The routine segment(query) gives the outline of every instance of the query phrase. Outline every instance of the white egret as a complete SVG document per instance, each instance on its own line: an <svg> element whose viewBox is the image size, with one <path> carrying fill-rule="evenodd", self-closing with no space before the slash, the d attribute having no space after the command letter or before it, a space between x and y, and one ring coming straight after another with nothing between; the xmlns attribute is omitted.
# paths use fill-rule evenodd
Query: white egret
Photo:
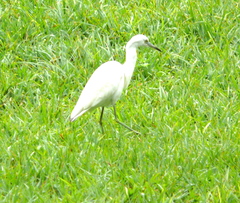
<svg viewBox="0 0 240 203"><path fill-rule="evenodd" d="M102 123L102 119L104 111L104 107L113 106L115 119L117 122L133 132L140 134L140 133L134 130L125 124L121 122L117 119L115 103L119 99L121 95L123 90L128 87L134 70L137 58L137 48L141 46L147 46L155 49L159 51L161 50L149 42L148 38L144 35L138 34L130 39L126 46L126 60L124 64L122 64L116 61L110 61L103 64L98 68L97 68L88 81L81 94L71 114L70 120L73 121L86 112L94 109L98 107L102 107L100 118L100 124L103 132L104 132Z"/></svg>

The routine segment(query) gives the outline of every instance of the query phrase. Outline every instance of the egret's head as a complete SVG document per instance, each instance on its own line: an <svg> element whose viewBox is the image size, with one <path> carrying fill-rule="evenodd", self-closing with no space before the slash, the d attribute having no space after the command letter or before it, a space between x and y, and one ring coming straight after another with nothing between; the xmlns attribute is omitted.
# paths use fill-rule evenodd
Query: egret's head
<svg viewBox="0 0 240 203"><path fill-rule="evenodd" d="M127 44L126 48L130 48L132 47L137 48L141 46L147 46L155 49L159 51L162 51L159 48L150 43L148 38L144 35L140 34L133 36Z"/></svg>

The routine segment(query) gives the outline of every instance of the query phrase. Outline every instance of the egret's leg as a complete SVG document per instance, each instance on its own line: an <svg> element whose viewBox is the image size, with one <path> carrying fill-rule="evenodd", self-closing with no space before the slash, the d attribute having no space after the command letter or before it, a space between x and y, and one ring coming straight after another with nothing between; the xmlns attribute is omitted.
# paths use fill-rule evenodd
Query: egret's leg
<svg viewBox="0 0 240 203"><path fill-rule="evenodd" d="M102 119L104 111L104 107L102 107L100 118L100 121L99 121L102 131L103 134L104 132L104 131L102 123Z"/></svg>
<svg viewBox="0 0 240 203"><path fill-rule="evenodd" d="M137 134L142 134L137 131L131 128L125 124L119 121L116 114L116 109L115 105L113 106L114 110L114 114L116 122L123 126L131 131L132 131Z"/></svg>

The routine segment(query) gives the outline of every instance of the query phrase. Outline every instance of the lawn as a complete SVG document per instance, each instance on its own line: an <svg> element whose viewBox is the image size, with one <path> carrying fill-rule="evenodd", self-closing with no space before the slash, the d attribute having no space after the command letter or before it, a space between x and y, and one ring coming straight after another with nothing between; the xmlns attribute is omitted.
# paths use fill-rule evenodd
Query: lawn
<svg viewBox="0 0 240 203"><path fill-rule="evenodd" d="M223 1L199 0L194 1L162 0L149 1L145 0L120 1L106 0L99 1L81 0L38 0L34 1L2 0L0 4L0 78L1 82L0 89L0 202L170 202L224 202L236 203L240 201L240 56L239 2L234 0ZM138 53L138 60L132 80L128 88L117 103L117 114L120 120L142 134L138 136L115 122L112 108L107 108L103 118L106 133L102 134L99 123L100 109L88 112L71 123L68 118L86 82L97 67L106 61L113 60L124 62L125 56L125 46L130 37L140 33L149 37L150 42L159 47L162 53L149 48L139 48Z"/></svg>

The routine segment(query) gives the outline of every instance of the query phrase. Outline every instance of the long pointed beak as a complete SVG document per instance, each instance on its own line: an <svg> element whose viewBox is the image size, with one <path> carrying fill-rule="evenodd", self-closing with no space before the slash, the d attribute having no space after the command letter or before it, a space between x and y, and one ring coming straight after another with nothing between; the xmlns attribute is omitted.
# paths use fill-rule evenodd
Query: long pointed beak
<svg viewBox="0 0 240 203"><path fill-rule="evenodd" d="M154 49L156 49L156 50L161 52L161 50L157 47L149 42L146 42L146 45Z"/></svg>

